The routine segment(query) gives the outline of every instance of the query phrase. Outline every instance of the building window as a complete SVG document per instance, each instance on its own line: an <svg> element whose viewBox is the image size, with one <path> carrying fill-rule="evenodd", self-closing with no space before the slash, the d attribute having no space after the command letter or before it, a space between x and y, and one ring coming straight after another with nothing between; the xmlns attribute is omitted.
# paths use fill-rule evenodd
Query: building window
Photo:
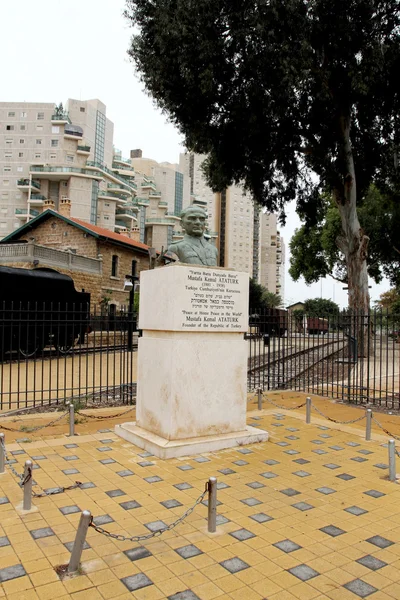
<svg viewBox="0 0 400 600"><path fill-rule="evenodd" d="M36 128L37 131L43 131L43 126L41 125L37 125Z"/></svg>
<svg viewBox="0 0 400 600"><path fill-rule="evenodd" d="M15 130L14 129L14 125L6 125L6 130L9 131Z"/></svg>
<svg viewBox="0 0 400 600"><path fill-rule="evenodd" d="M50 154L50 159L56 159L56 154Z"/></svg>
<svg viewBox="0 0 400 600"><path fill-rule="evenodd" d="M8 112L8 117L15 117L15 112Z"/></svg>
<svg viewBox="0 0 400 600"><path fill-rule="evenodd" d="M21 112L21 118L26 118L27 116L27 112Z"/></svg>
<svg viewBox="0 0 400 600"><path fill-rule="evenodd" d="M42 140L40 139L36 139L36 145L41 145L42 144Z"/></svg>
<svg viewBox="0 0 400 600"><path fill-rule="evenodd" d="M52 139L51 142L51 147L57 147L58 145L58 139Z"/></svg>
<svg viewBox="0 0 400 600"><path fill-rule="evenodd" d="M18 155L19 158L23 158L24 154L23 152L19 152Z"/></svg>
<svg viewBox="0 0 400 600"><path fill-rule="evenodd" d="M17 168L17 172L22 172L23 171L23 167L22 166L18 166Z"/></svg>
<svg viewBox="0 0 400 600"><path fill-rule="evenodd" d="M37 120L44 120L44 112L38 112L37 115Z"/></svg>
<svg viewBox="0 0 400 600"><path fill-rule="evenodd" d="M40 159L41 158L41 154L35 154L35 159Z"/></svg>
<svg viewBox="0 0 400 600"><path fill-rule="evenodd" d="M80 112L84 113L85 111L85 107L80 107Z"/></svg>
<svg viewBox="0 0 400 600"><path fill-rule="evenodd" d="M6 145L12 145L13 140L9 138L5 140Z"/></svg>
<svg viewBox="0 0 400 600"><path fill-rule="evenodd" d="M10 153L6 152L4 156L6 159L11 158L12 158L12 153Z"/></svg>
<svg viewBox="0 0 400 600"><path fill-rule="evenodd" d="M105 206L106 207L110 207L110 204L109 203L105 203L104 207Z"/></svg>
<svg viewBox="0 0 400 600"><path fill-rule="evenodd" d="M66 162L68 162L72 163L74 160L74 156L72 155L66 155Z"/></svg>
<svg viewBox="0 0 400 600"><path fill-rule="evenodd" d="M25 143L25 139L20 139L19 142L20 144L24 144Z"/></svg>
<svg viewBox="0 0 400 600"><path fill-rule="evenodd" d="M11 172L11 167L9 166L4 166L3 171L6 172Z"/></svg>
<svg viewBox="0 0 400 600"><path fill-rule="evenodd" d="M111 275L113 277L117 277L118 275L119 257L116 255L112 255Z"/></svg>
<svg viewBox="0 0 400 600"><path fill-rule="evenodd" d="M60 131L60 127L58 126L52 126L52 133L59 133Z"/></svg>
<svg viewBox="0 0 400 600"><path fill-rule="evenodd" d="M21 126L20 124L20 129L21 131L25 131L26 129L26 127L23 123Z"/></svg>
<svg viewBox="0 0 400 600"><path fill-rule="evenodd" d="M62 181L61 184L62 187L66 187L68 186L68 182L66 181Z"/></svg>
<svg viewBox="0 0 400 600"><path fill-rule="evenodd" d="M109 216L106 216L105 214L104 219L105 220L109 220Z"/></svg>

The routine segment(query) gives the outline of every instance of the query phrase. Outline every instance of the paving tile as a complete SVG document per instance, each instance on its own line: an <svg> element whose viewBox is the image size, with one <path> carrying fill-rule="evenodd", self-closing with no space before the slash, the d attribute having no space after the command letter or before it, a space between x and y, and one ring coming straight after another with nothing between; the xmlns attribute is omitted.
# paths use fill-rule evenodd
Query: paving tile
<svg viewBox="0 0 400 600"><path fill-rule="evenodd" d="M306 511L315 508L314 506L305 502L300 502L296 503L291 505L291 506L301 511Z"/></svg>
<svg viewBox="0 0 400 600"><path fill-rule="evenodd" d="M320 528L320 531L329 535L333 537L337 537L347 532L333 525L329 525L322 528Z"/></svg>
<svg viewBox="0 0 400 600"><path fill-rule="evenodd" d="M182 558L187 559L203 554L203 552L198 548L194 545L190 544L192 545L188 545L175 549L175 552L181 556Z"/></svg>
<svg viewBox="0 0 400 600"><path fill-rule="evenodd" d="M67 449L78 448L78 444L72 443L68 444L65 444L64 447L65 448Z"/></svg>
<svg viewBox="0 0 400 600"><path fill-rule="evenodd" d="M279 461L272 459L268 459L262 462L265 462L263 463L268 465L271 466L275 465L280 464Z"/></svg>
<svg viewBox="0 0 400 600"><path fill-rule="evenodd" d="M297 428L291 427L287 427L286 430L291 432L295 432L300 430Z"/></svg>
<svg viewBox="0 0 400 600"><path fill-rule="evenodd" d="M170 596L168 596L168 600L202 600L191 590L184 590L186 591L179 592Z"/></svg>
<svg viewBox="0 0 400 600"><path fill-rule="evenodd" d="M0 497L0 505L7 504L9 503L9 499L6 497Z"/></svg>
<svg viewBox="0 0 400 600"><path fill-rule="evenodd" d="M141 506L138 502L134 500L129 500L131 501L128 501L120 503L118 504L125 510L130 510L138 508L142 507Z"/></svg>
<svg viewBox="0 0 400 600"><path fill-rule="evenodd" d="M293 462L294 462L301 465L309 464L310 462L310 461L303 458L298 458L300 459L294 459Z"/></svg>
<svg viewBox="0 0 400 600"><path fill-rule="evenodd" d="M153 585L153 582L143 573L139 573L134 575L126 577L121 579L121 582L126 586L129 591L133 592L148 586Z"/></svg>
<svg viewBox="0 0 400 600"><path fill-rule="evenodd" d="M216 524L219 525L225 524L231 521L223 515L217 515L216 518Z"/></svg>
<svg viewBox="0 0 400 600"><path fill-rule="evenodd" d="M369 461L368 460L368 459L360 457L353 457L349 460L351 460L355 462L361 463Z"/></svg>
<svg viewBox="0 0 400 600"><path fill-rule="evenodd" d="M331 494L336 493L336 490L333 489L328 487L323 486L323 487L318 488L315 490L325 495L327 495Z"/></svg>
<svg viewBox="0 0 400 600"><path fill-rule="evenodd" d="M300 493L300 492L292 488L286 488L288 489L281 490L279 491L283 494L287 496L292 496L299 495Z"/></svg>
<svg viewBox="0 0 400 600"><path fill-rule="evenodd" d="M382 568L387 565L387 563L371 555L367 555L357 560L356 561L356 562L374 571L378 570Z"/></svg>
<svg viewBox="0 0 400 600"><path fill-rule="evenodd" d="M324 464L323 466L329 469L334 470L340 468L340 465L338 465L334 463L326 463L328 464Z"/></svg>
<svg viewBox="0 0 400 600"><path fill-rule="evenodd" d="M68 550L69 552L73 552L72 551L75 541L72 541L64 543L64 545ZM87 543L89 542L85 541L83 547L84 551L85 549L89 549L92 547Z"/></svg>
<svg viewBox="0 0 400 600"><path fill-rule="evenodd" d="M355 506L350 506L352 507L345 508L344 510L349 513L353 515L358 516L368 513L368 511L359 507Z"/></svg>
<svg viewBox="0 0 400 600"><path fill-rule="evenodd" d="M355 479L355 476L349 475L351 474L343 473L336 476L336 477L340 479L345 481L349 481Z"/></svg>
<svg viewBox="0 0 400 600"><path fill-rule="evenodd" d="M168 525L164 522L160 520L156 520L158 521L155 521L144 524L146 528L153 532L159 531L165 529L167 526Z"/></svg>
<svg viewBox="0 0 400 600"><path fill-rule="evenodd" d="M193 487L193 486L185 482L184 483L176 484L174 484L174 487L181 491L194 488Z"/></svg>
<svg viewBox="0 0 400 600"><path fill-rule="evenodd" d="M79 460L79 457L76 455L69 455L71 456L67 456L61 457L66 461L72 461Z"/></svg>
<svg viewBox="0 0 400 600"><path fill-rule="evenodd" d="M236 465L237 466L244 466L250 464L246 461L242 460L239 460L232 463Z"/></svg>
<svg viewBox="0 0 400 600"><path fill-rule="evenodd" d="M297 436L293 435L288 435L290 436L286 436L285 435L286 439L291 440L296 440L301 439Z"/></svg>
<svg viewBox="0 0 400 600"><path fill-rule="evenodd" d="M353 441L349 441L351 442L347 442L347 445L351 447L356 447L360 445L360 444Z"/></svg>
<svg viewBox="0 0 400 600"><path fill-rule="evenodd" d="M137 463L140 467L144 468L152 466L156 465L155 464L154 462L146 461L142 461Z"/></svg>
<svg viewBox="0 0 400 600"><path fill-rule="evenodd" d="M324 445L322 444L326 443L320 440L311 440L311 444L312 443L316 445Z"/></svg>
<svg viewBox="0 0 400 600"><path fill-rule="evenodd" d="M373 452L369 450L365 449L360 449L362 450L358 450L357 452L364 455L368 455L373 454Z"/></svg>
<svg viewBox="0 0 400 600"><path fill-rule="evenodd" d="M243 541L256 537L253 533L243 528L243 529L238 530L230 533L229 535L230 535L239 541Z"/></svg>
<svg viewBox="0 0 400 600"><path fill-rule="evenodd" d="M84 489L82 490L96 488L96 485L92 482L85 482L79 485L80 489Z"/></svg>
<svg viewBox="0 0 400 600"><path fill-rule="evenodd" d="M47 457L43 455L38 455L36 456L31 456L32 460L36 461L47 460Z"/></svg>
<svg viewBox="0 0 400 600"><path fill-rule="evenodd" d="M385 494L377 490L369 490L362 493L374 498L379 498L385 496Z"/></svg>
<svg viewBox="0 0 400 600"><path fill-rule="evenodd" d="M383 537L378 535L377 535L370 538L366 539L366 541L382 549L384 549L394 544L394 542Z"/></svg>
<svg viewBox="0 0 400 600"><path fill-rule="evenodd" d="M72 475L80 473L81 472L77 469L73 468L74 469L66 469L61 471L66 475Z"/></svg>
<svg viewBox="0 0 400 600"><path fill-rule="evenodd" d="M119 477L124 477L133 476L134 474L135 473L128 469L123 469L125 470L117 471L117 475L121 476Z"/></svg>
<svg viewBox="0 0 400 600"><path fill-rule="evenodd" d="M148 452L144 452L139 454L139 456L142 458L146 458L154 456L152 453Z"/></svg>
<svg viewBox="0 0 400 600"><path fill-rule="evenodd" d="M217 482L217 488L218 490L223 489L227 489L231 487L232 486L230 486L224 482Z"/></svg>
<svg viewBox="0 0 400 600"><path fill-rule="evenodd" d="M127 495L120 489L113 489L115 490L110 490L105 492L106 494L107 495L112 498L117 497L119 497L123 495Z"/></svg>
<svg viewBox="0 0 400 600"><path fill-rule="evenodd" d="M72 514L79 512L81 512L81 509L76 505L69 505L71 506L66 506L59 509L63 515L67 515Z"/></svg>
<svg viewBox="0 0 400 600"><path fill-rule="evenodd" d="M246 483L247 486L253 489L259 489L265 487L265 485L259 482L253 482L249 483Z"/></svg>
<svg viewBox="0 0 400 600"><path fill-rule="evenodd" d="M14 450L16 451L11 451L10 454L13 455L13 456L26 454L25 450Z"/></svg>
<svg viewBox="0 0 400 600"><path fill-rule="evenodd" d="M386 470L387 469L389 468L389 465L385 463L378 463L374 465L374 467Z"/></svg>
<svg viewBox="0 0 400 600"><path fill-rule="evenodd" d="M319 575L319 573L307 565L305 564L301 564L297 566L289 569L287 571L299 579L304 582L309 580Z"/></svg>
<svg viewBox="0 0 400 600"><path fill-rule="evenodd" d="M260 476L264 477L265 478L270 479L278 477L279 476L275 473L268 471L267 472L261 473L260 472Z"/></svg>
<svg viewBox="0 0 400 600"><path fill-rule="evenodd" d="M117 462L113 459L111 458L107 458L105 459L101 459L99 462L102 464L111 464Z"/></svg>
<svg viewBox="0 0 400 600"><path fill-rule="evenodd" d="M182 503L181 503L175 499L171 499L161 502L161 505L168 509L170 509L178 507L183 506Z"/></svg>
<svg viewBox="0 0 400 600"><path fill-rule="evenodd" d="M4 547L10 545L10 542L7 536L1 536L0 539L0 547Z"/></svg>
<svg viewBox="0 0 400 600"><path fill-rule="evenodd" d="M126 550L125 549L124 553L131 561L135 561L138 560L152 556L152 554L147 548L141 546L132 549Z"/></svg>
<svg viewBox="0 0 400 600"><path fill-rule="evenodd" d="M114 443L114 440L112 439L104 439L99 441L102 443L105 444L110 444Z"/></svg>
<svg viewBox="0 0 400 600"><path fill-rule="evenodd" d="M329 448L336 451L340 451L344 450L344 448L337 445L336 445L329 447Z"/></svg>
<svg viewBox="0 0 400 600"><path fill-rule="evenodd" d="M110 447L106 446L101 446L103 447L99 447L96 449L100 452L106 452L114 450Z"/></svg>
<svg viewBox="0 0 400 600"><path fill-rule="evenodd" d="M199 456L201 457L197 457L193 459L194 461L199 463L210 462L210 459L206 458L207 457Z"/></svg>
<svg viewBox="0 0 400 600"><path fill-rule="evenodd" d="M228 475L236 473L235 471L229 468L226 468L219 470L219 472L224 475Z"/></svg>
<svg viewBox="0 0 400 600"><path fill-rule="evenodd" d="M312 450L313 453L320 455L327 454L327 452L325 450L321 449L315 449L317 450Z"/></svg>
<svg viewBox="0 0 400 600"><path fill-rule="evenodd" d="M24 567L20 564L15 565L0 569L0 583L2 583L21 577L25 576L26 574Z"/></svg>
<svg viewBox="0 0 400 600"><path fill-rule="evenodd" d="M286 553L290 553L297 550L301 549L301 546L294 542L288 539L278 542L273 544L273 546L281 550Z"/></svg>
<svg viewBox="0 0 400 600"><path fill-rule="evenodd" d="M272 520L274 519L270 516L263 513L259 513L252 515L249 517L259 523L262 523L267 522Z"/></svg>
<svg viewBox="0 0 400 600"><path fill-rule="evenodd" d="M239 572L248 568L249 568L249 565L238 557L234 557L223 561L218 563L232 574Z"/></svg>
<svg viewBox="0 0 400 600"><path fill-rule="evenodd" d="M365 598L379 590L376 588L360 579L356 579L346 584L343 587L350 591L361 598Z"/></svg>
<svg viewBox="0 0 400 600"><path fill-rule="evenodd" d="M49 527L45 527L47 528L42 528L30 531L31 534L34 540L39 539L47 537L54 536L55 534L53 530Z"/></svg>
<svg viewBox="0 0 400 600"><path fill-rule="evenodd" d="M184 465L176 467L182 471L185 471L192 470L195 468L190 465Z"/></svg>
<svg viewBox="0 0 400 600"><path fill-rule="evenodd" d="M296 455L300 453L299 451L293 449L291 449L283 452L286 454L291 455Z"/></svg>
<svg viewBox="0 0 400 600"><path fill-rule="evenodd" d="M113 522L114 522L114 519L107 514L103 515L97 516L93 518L93 521L95 525L100 526Z"/></svg>
<svg viewBox="0 0 400 600"><path fill-rule="evenodd" d="M298 470L300 471L296 471L292 473L297 476L302 478L307 477L311 475L312 474L303 470Z"/></svg>
<svg viewBox="0 0 400 600"><path fill-rule="evenodd" d="M286 442L282 441L278 442L277 441L276 445L283 447L289 446L290 444Z"/></svg>
<svg viewBox="0 0 400 600"><path fill-rule="evenodd" d="M244 454L252 454L253 452L252 450L245 448L244 448L237 450L239 453Z"/></svg>
<svg viewBox="0 0 400 600"><path fill-rule="evenodd" d="M262 503L261 501L255 498L251 497L240 501L248 506L255 506Z"/></svg>

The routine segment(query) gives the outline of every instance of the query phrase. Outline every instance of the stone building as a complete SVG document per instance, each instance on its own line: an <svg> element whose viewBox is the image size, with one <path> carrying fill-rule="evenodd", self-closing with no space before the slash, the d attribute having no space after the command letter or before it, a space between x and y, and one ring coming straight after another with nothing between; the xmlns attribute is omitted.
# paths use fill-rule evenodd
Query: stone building
<svg viewBox="0 0 400 600"><path fill-rule="evenodd" d="M126 276L132 274L132 260L136 261L137 274L149 268L149 247L138 240L139 234L138 230L133 231L123 230L117 233L70 216L70 202L66 201L60 205L60 212L56 212L53 208L49 208L0 241L0 265L28 268L47 267L71 276L78 291L84 290L91 293L91 305L114 306L116 310L127 307L129 294L124 288Z"/></svg>

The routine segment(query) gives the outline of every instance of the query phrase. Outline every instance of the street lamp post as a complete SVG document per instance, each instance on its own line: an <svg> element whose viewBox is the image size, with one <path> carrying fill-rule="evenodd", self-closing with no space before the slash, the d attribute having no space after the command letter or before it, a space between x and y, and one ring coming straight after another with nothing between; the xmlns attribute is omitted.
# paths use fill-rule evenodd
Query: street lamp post
<svg viewBox="0 0 400 600"><path fill-rule="evenodd" d="M136 331L136 319L134 328L134 302L135 285L139 278L136 274L137 262L136 260L132 260L131 274L127 275L126 276L127 283L130 282L129 289L129 297L128 320L128 330L127 347L129 351L133 351L133 332L135 328Z"/></svg>

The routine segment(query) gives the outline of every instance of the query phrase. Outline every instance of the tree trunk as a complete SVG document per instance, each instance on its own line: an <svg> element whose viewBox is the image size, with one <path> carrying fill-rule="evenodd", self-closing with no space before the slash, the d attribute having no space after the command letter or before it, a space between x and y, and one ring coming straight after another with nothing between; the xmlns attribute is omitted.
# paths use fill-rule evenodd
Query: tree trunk
<svg viewBox="0 0 400 600"><path fill-rule="evenodd" d="M352 335L356 337L358 344L358 356L366 356L367 352L369 336L368 318L370 301L369 296L367 265L367 254L369 239L365 234L360 225L357 213L356 198L356 181L353 156L350 140L350 118L341 118L340 123L340 130L342 135L343 149L343 159L346 165L347 173L344 178L343 185L337 186L333 191L333 195L340 214L342 227L342 234L337 241L340 249L345 257L347 268L348 292L348 302L352 317Z"/></svg>

